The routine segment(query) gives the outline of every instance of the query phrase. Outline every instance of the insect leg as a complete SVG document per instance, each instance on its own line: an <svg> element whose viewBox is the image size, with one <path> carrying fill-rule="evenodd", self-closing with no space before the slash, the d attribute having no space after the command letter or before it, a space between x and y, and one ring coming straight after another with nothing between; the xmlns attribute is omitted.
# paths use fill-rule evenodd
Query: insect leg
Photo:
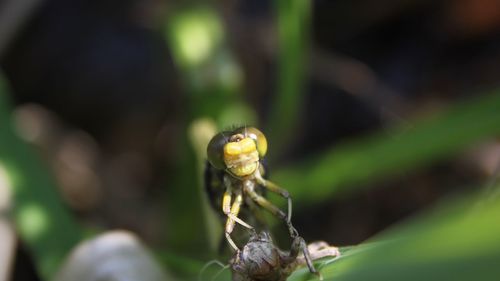
<svg viewBox="0 0 500 281"><path fill-rule="evenodd" d="M244 196L244 199L246 204L249 208L252 213L254 218L255 218L255 223L257 224L258 228L264 229L267 227L267 223L265 218L260 210L259 206L249 197L248 196Z"/></svg>
<svg viewBox="0 0 500 281"><path fill-rule="evenodd" d="M225 235L226 239L235 251L239 251L238 247L236 245L230 236L230 231L227 229L231 228L231 232L234 226L234 220L233 220L229 217L231 206L230 208L232 194L231 189L228 187L226 191L223 196L222 208L224 213L224 214L228 215L228 218L226 222L225 233ZM233 227L230 227L232 223Z"/></svg>
<svg viewBox="0 0 500 281"><path fill-rule="evenodd" d="M252 189L247 189L246 192L255 203L272 213L275 216L281 219L286 220L288 225L287 216L281 209L280 209L265 198L264 197L260 195Z"/></svg>
<svg viewBox="0 0 500 281"><path fill-rule="evenodd" d="M279 195L286 199L288 204L287 222L291 222L292 210L292 201L291 196L287 190L280 187L274 183L270 181L265 179L261 176L260 172L257 172L255 176L258 183L270 191Z"/></svg>
<svg viewBox="0 0 500 281"><path fill-rule="evenodd" d="M313 264L313 260L309 251L306 243L302 237L298 237L295 239L300 239L300 246L302 249L302 253L303 251L305 261L308 267L310 272L314 274L321 280L323 280L323 278L321 274L316 269Z"/></svg>
<svg viewBox="0 0 500 281"><path fill-rule="evenodd" d="M239 193L236 197L231 207L231 200L232 194L230 189L228 188L223 197L223 202L222 206L224 214L228 216L225 227L225 235L227 240L234 250L239 251L239 249L235 243L232 239L230 235L234 228L236 222L249 229L254 231L254 228L237 217L239 213L242 202L242 195Z"/></svg>
<svg viewBox="0 0 500 281"><path fill-rule="evenodd" d="M226 176L224 179L224 183L226 187L226 190L223 196L223 200L222 205L223 213L229 217L232 220L238 223L248 229L254 232L254 227L245 222L237 217L242 203L243 198L239 190L231 208L232 190L232 185L229 179Z"/></svg>
<svg viewBox="0 0 500 281"><path fill-rule="evenodd" d="M240 211L240 208L242 204L243 200L243 196L240 194L238 194L235 199L229 213L225 214L229 217L229 219L234 221L236 222L248 229L254 231L254 227L248 224L239 218L237 217ZM232 226L230 229L231 233L234 227L234 222L233 222Z"/></svg>
<svg viewBox="0 0 500 281"><path fill-rule="evenodd" d="M214 264L215 264L221 267L221 268L212 278L212 280L216 280L215 279L221 272L229 267L229 265L226 265L217 260L211 260L204 265L198 274L198 276L197 281L202 281L204 280L203 277L204 272L211 266Z"/></svg>
<svg viewBox="0 0 500 281"><path fill-rule="evenodd" d="M260 195L253 190L247 190L247 193L253 201L257 203L260 206L264 208L279 218L285 220L288 216L280 209L265 198Z"/></svg>
<svg viewBox="0 0 500 281"><path fill-rule="evenodd" d="M290 195L288 191L280 187L274 183L263 178L260 174L261 173L256 173L255 177L258 183L264 187L272 192L276 193L287 199L288 205L288 212L285 218L279 215L277 215L277 216L285 220L291 237L293 238L298 236L298 232L297 231L293 226L291 222L292 210L292 200ZM272 205L275 209L276 207L269 202L268 204ZM254 201L258 203L255 199ZM282 211L278 209L281 213Z"/></svg>

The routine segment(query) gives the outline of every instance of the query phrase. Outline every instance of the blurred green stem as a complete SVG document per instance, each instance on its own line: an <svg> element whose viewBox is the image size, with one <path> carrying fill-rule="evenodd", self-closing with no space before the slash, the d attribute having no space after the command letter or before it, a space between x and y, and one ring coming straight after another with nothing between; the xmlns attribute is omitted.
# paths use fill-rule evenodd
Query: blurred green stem
<svg viewBox="0 0 500 281"><path fill-rule="evenodd" d="M199 196L205 224L206 234L206 238L209 245L209 248L213 254L217 254L217 250L223 234L222 231L222 224L219 218L210 205L209 199L206 192L204 182L205 181L204 174L206 158L206 152L207 146L211 139L217 132L217 128L213 120L206 118L201 118L193 121L189 128L189 136L192 147L195 152L198 171L197 179L199 179L198 186Z"/></svg>
<svg viewBox="0 0 500 281"><path fill-rule="evenodd" d="M300 104L302 100L304 85L306 80L305 71L307 68L305 64L308 52L308 42L311 8L311 1L303 0L276 0L279 48L278 53L278 77L276 95L270 114L268 134L276 151L284 145L291 134L298 120Z"/></svg>

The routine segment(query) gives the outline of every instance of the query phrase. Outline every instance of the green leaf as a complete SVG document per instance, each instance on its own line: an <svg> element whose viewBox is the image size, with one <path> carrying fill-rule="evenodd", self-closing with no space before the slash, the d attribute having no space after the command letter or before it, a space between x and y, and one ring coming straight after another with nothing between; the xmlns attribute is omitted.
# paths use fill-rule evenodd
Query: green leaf
<svg viewBox="0 0 500 281"><path fill-rule="evenodd" d="M500 91L457 104L437 116L421 120L415 120L412 128L397 128L390 132L381 133L367 138L336 146L302 163L278 170L272 174L274 181L290 191L299 202L315 202L326 198L338 192L354 187L360 187L364 184L402 173L450 156L481 140L500 135Z"/></svg>
<svg viewBox="0 0 500 281"><path fill-rule="evenodd" d="M472 200L462 199L452 203L445 204L405 223L388 230L367 242L347 250L340 258L324 262L320 270L326 280L344 281L357 280L497 280L500 275L500 209L500 201L496 200L483 205L471 204ZM304 268L297 271L290 277L288 281L309 280L315 280Z"/></svg>
<svg viewBox="0 0 500 281"><path fill-rule="evenodd" d="M389 229L365 242L357 246L344 247L340 249L342 254L339 258L325 259L315 263L326 281L393 280L426 280L431 281L452 280L456 281L481 280L497 280L500 275L500 223L500 199L497 198L486 203L476 200L475 196L470 196L444 202L419 215ZM310 274L306 266L297 270L289 277L288 281L318 280L314 275ZM228 269L216 281L230 280Z"/></svg>

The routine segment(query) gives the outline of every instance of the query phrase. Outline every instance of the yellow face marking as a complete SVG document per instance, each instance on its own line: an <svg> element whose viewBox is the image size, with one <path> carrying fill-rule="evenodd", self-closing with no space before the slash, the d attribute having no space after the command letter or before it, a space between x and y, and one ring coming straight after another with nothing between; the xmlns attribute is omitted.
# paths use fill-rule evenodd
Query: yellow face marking
<svg viewBox="0 0 500 281"><path fill-rule="evenodd" d="M258 164L257 162L253 162L253 163L245 165L237 166L234 167L229 169L231 172L232 173L237 176L242 177L250 175L254 173L258 166Z"/></svg>
<svg viewBox="0 0 500 281"><path fill-rule="evenodd" d="M233 142L229 142L231 143L227 143L224 147L224 156L235 156L240 154L241 152L241 148L239 144L240 143Z"/></svg>
<svg viewBox="0 0 500 281"><path fill-rule="evenodd" d="M238 142L240 145L242 154L243 153L250 153L254 151L256 151L256 145L254 140L250 138L245 138L239 142Z"/></svg>
<svg viewBox="0 0 500 281"><path fill-rule="evenodd" d="M252 152L256 150L256 146L254 141L250 138L245 138L238 142L231 142L227 143L224 147L224 154L227 156L236 156L241 154L242 153L248 153Z"/></svg>
<svg viewBox="0 0 500 281"><path fill-rule="evenodd" d="M256 145L254 140L248 137L240 140L241 141L227 143L224 147L224 161L227 167L231 173L239 177L247 176L255 172L258 167L259 158Z"/></svg>

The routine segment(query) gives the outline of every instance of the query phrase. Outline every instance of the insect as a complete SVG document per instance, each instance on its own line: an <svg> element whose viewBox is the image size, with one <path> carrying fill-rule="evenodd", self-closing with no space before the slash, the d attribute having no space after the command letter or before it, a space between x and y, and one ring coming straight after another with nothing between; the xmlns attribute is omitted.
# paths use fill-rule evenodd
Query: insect
<svg viewBox="0 0 500 281"><path fill-rule="evenodd" d="M224 233L227 241L236 252L240 250L231 237L236 223L248 229L253 233L255 228L238 217L242 206L247 206L255 213L258 207L264 208L275 216L285 221L292 239L299 235L291 223L292 204L289 192L263 177L265 170L261 162L267 151L267 140L263 133L256 128L244 126L233 130L220 132L212 138L207 147L207 156L209 164L205 172L206 186L207 191L211 197L214 207L221 209L226 218ZM277 194L288 200L288 209L286 213L274 205L263 196L266 190Z"/></svg>
<svg viewBox="0 0 500 281"><path fill-rule="evenodd" d="M266 231L259 234L253 234L247 244L243 247L242 251L236 253L234 257L230 260L230 265L233 277L233 281L285 281L292 272L298 267L306 264L312 273L312 260L316 260L328 256L336 257L341 254L336 247L329 246L326 242L316 242L307 246L302 238L298 236L293 240L290 252L283 251L275 246L270 236ZM301 249L305 256L298 256ZM321 280L322 278L320 274L316 273Z"/></svg>

